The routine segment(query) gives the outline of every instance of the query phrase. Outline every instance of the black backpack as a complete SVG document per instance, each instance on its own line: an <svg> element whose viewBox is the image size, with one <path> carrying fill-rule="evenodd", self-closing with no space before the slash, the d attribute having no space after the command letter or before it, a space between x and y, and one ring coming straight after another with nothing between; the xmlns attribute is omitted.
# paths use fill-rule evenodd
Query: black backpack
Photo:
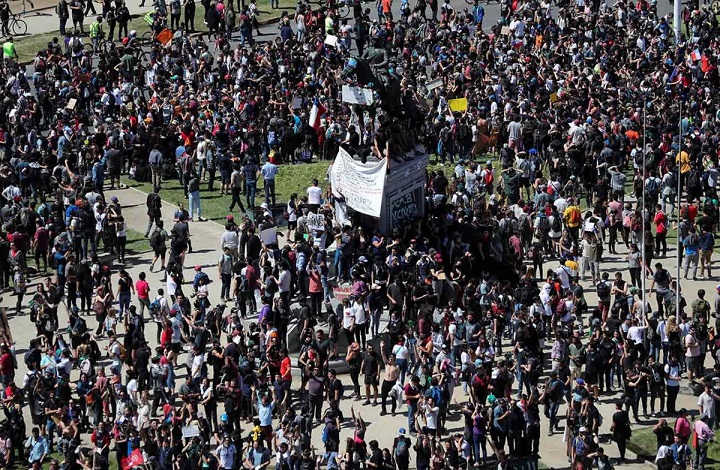
<svg viewBox="0 0 720 470"><path fill-rule="evenodd" d="M561 232L562 228L562 224L561 219L559 215L554 215L553 218L553 222L551 227L553 232L558 233L556 232Z"/></svg>
<svg viewBox="0 0 720 470"><path fill-rule="evenodd" d="M603 281L599 281L596 286L596 290L597 296L601 298L610 296L610 288L607 283L608 282Z"/></svg>
<svg viewBox="0 0 720 470"><path fill-rule="evenodd" d="M695 189L700 187L701 181L701 175L700 171L696 169L691 169L688 175L687 182L687 187Z"/></svg>
<svg viewBox="0 0 720 470"><path fill-rule="evenodd" d="M160 247L163 241L162 231L160 229L156 229L151 236L150 241L149 240L150 246L154 249L156 249Z"/></svg>

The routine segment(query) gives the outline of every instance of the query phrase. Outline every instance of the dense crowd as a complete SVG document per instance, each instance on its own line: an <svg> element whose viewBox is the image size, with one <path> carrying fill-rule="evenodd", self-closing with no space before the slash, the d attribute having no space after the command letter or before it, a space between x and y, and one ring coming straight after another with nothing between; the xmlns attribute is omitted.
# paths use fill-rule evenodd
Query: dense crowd
<svg viewBox="0 0 720 470"><path fill-rule="evenodd" d="M84 38L83 21L93 2L61 0L57 7L62 35L37 54L31 67L20 65L12 36L3 45L5 84L0 102L1 205L0 286L14 292L13 325L30 321L38 333L20 358L5 318L0 356L4 424L0 430L0 466L42 466L54 451L51 468L107 469L114 458L122 468L147 465L163 470L206 468L346 469L434 469L492 465L505 470L514 458L538 458L542 433L552 436L564 425L563 438L571 467L608 469L625 461L625 448L640 417L657 416L657 466L664 469L701 468L718 423L715 404L720 398L717 333L720 296L708 300L704 291L680 293L681 280L667 269L668 234L677 234L684 279L711 279L718 210L718 20L707 8L682 10L685 38L674 38L667 17L658 18L655 2L504 2L499 23L485 26L482 2L460 9L446 0L401 1L400 18L394 19L391 0L378 1L376 14L357 1L316 6L300 2L294 12L283 12L275 40L260 42L257 4L202 2L208 36L194 36L195 1L156 2L149 40L128 29L129 12L123 2L106 2ZM427 171L423 216L382 233L357 213L344 226L335 219L335 197L316 180L302 194L277 202L274 183L290 165L334 158L340 145L360 161L411 159L422 147L446 164ZM127 225L119 198L106 199L104 190L119 187L122 174L155 186L147 198L147 238L166 285L151 289L146 274L125 266ZM202 221L202 195L218 189L230 206L217 252L217 275L183 265L192 249L190 225ZM382 421L401 427L391 443L368 438L369 425L351 401L381 407ZM162 186L172 180L180 183L189 202L163 221ZM616 406L606 418L621 459L612 463L601 446L603 417L596 405L608 399ZM367 107L342 101L341 83L370 88L375 104ZM675 404L682 384L697 389L699 414L694 420ZM295 322L301 334L295 375L286 334ZM603 260L626 261L627 270L608 273ZM462 432L448 432L447 418L461 415ZM208 291L213 280L222 285L219 299ZM339 366L349 369L349 384L338 379ZM312 447L311 433L322 436L323 449ZM341 427L350 425L353 436L341 442ZM272 228L285 237L260 238ZM322 230L309 219L324 214ZM339 286L350 295L333 301ZM252 216L234 217L235 206ZM353 19L339 18L344 5Z"/></svg>

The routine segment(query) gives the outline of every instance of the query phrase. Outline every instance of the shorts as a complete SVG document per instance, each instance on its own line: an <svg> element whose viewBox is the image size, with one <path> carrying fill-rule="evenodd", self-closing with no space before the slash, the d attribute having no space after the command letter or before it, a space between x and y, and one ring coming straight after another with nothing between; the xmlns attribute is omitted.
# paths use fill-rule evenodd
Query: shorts
<svg viewBox="0 0 720 470"><path fill-rule="evenodd" d="M297 221L288 221L288 230L295 230L297 227Z"/></svg>
<svg viewBox="0 0 720 470"><path fill-rule="evenodd" d="M686 365L687 369L692 371L693 370L695 369L696 357L686 357L685 360Z"/></svg>
<svg viewBox="0 0 720 470"><path fill-rule="evenodd" d="M367 386L371 386L369 385L375 386L379 386L379 381L377 375L369 375L365 374L364 384Z"/></svg>
<svg viewBox="0 0 720 470"><path fill-rule="evenodd" d="M589 385L594 385L598 384L598 376L599 376L598 372L592 371L588 372L586 370L584 379Z"/></svg>
<svg viewBox="0 0 720 470"><path fill-rule="evenodd" d="M161 247L163 248L155 248L153 249L154 253L154 256L160 258L160 257L164 257L167 250L165 247Z"/></svg>
<svg viewBox="0 0 720 470"><path fill-rule="evenodd" d="M177 354L180 353L181 349L181 343L171 343L171 350L172 352Z"/></svg>

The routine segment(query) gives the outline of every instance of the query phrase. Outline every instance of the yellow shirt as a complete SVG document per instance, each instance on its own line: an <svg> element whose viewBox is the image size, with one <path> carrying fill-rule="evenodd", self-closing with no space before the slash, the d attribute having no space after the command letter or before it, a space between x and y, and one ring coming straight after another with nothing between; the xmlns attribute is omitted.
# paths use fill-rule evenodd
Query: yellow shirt
<svg viewBox="0 0 720 470"><path fill-rule="evenodd" d="M678 155L676 155L676 163L679 163L681 167L681 173L685 173L689 171L690 171L690 164L689 155L688 153L684 151L680 151Z"/></svg>
<svg viewBox="0 0 720 470"><path fill-rule="evenodd" d="M563 218L564 218L568 226L574 228L580 226L582 217L579 206L574 205L572 206L568 206L565 210L563 214ZM577 211L577 222L571 222L572 218L572 214Z"/></svg>

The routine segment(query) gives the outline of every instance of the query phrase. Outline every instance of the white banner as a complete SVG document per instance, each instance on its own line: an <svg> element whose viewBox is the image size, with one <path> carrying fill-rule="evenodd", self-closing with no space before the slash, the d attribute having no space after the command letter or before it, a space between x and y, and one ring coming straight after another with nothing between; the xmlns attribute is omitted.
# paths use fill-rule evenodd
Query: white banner
<svg viewBox="0 0 720 470"><path fill-rule="evenodd" d="M342 85L342 101L347 103L363 105L368 105L374 102L373 94L371 89L346 85Z"/></svg>
<svg viewBox="0 0 720 470"><path fill-rule="evenodd" d="M384 193L384 187L387 168L387 158L375 163L368 162L364 164L354 160L341 146L330 172L331 187L335 197L344 198L347 205L357 211L375 217L380 217Z"/></svg>

